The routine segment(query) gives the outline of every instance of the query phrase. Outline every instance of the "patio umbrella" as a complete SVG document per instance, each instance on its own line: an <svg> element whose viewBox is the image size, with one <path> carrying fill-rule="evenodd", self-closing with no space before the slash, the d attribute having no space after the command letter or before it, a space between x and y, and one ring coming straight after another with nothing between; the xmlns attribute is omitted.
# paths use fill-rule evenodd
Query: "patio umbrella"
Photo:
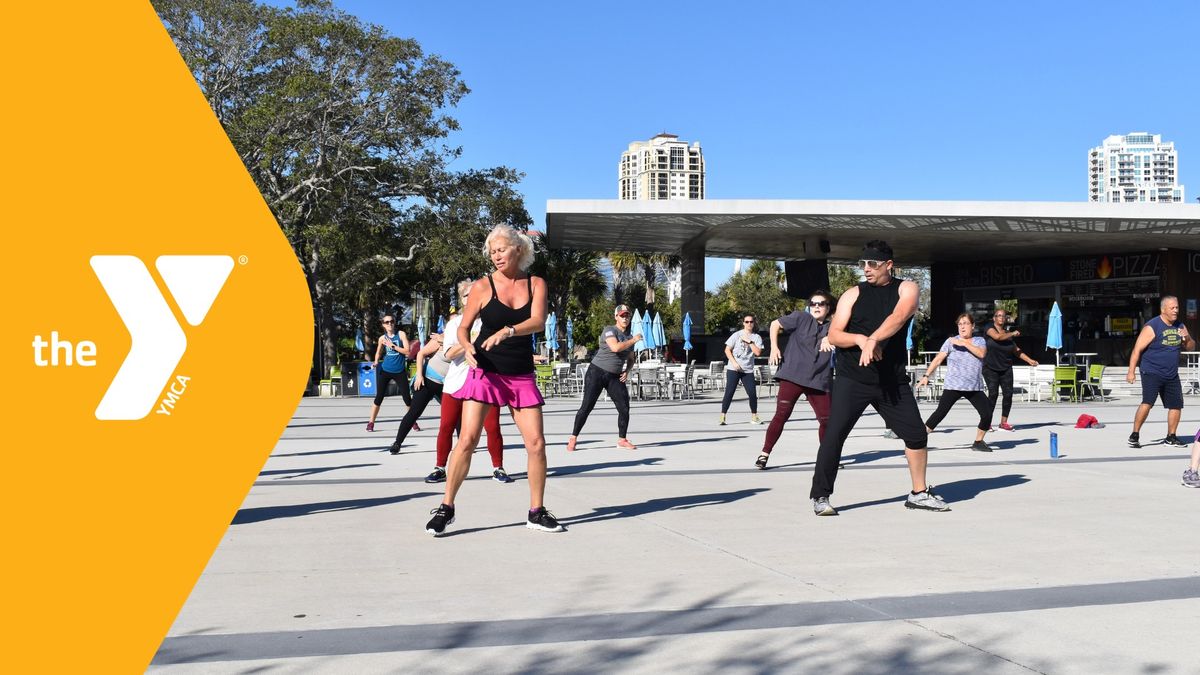
<svg viewBox="0 0 1200 675"><path fill-rule="evenodd" d="M360 327L356 332L355 343L355 347L356 351L361 353L366 351L363 338L363 333Z"/></svg>
<svg viewBox="0 0 1200 675"><path fill-rule="evenodd" d="M630 328L631 333L643 333L643 338L637 341L634 347L635 352L639 352L647 348L645 341L645 334L642 327L642 318L639 310L635 309L633 317L631 321Z"/></svg>
<svg viewBox="0 0 1200 675"><path fill-rule="evenodd" d="M437 333L442 334L445 332L445 320L443 316L439 316L437 326Z"/></svg>
<svg viewBox="0 0 1200 675"><path fill-rule="evenodd" d="M661 314L656 312L653 322L653 331L655 338L656 345L661 348L666 346L667 341L663 324L661 317Z"/></svg>
<svg viewBox="0 0 1200 675"><path fill-rule="evenodd" d="M545 329L546 335L546 345L552 357L559 347L557 336L557 319L555 313L551 313L547 318Z"/></svg>
<svg viewBox="0 0 1200 675"><path fill-rule="evenodd" d="M1063 347L1062 332L1062 314L1057 302L1055 302L1052 307L1049 317L1049 323L1047 331L1046 348L1056 350L1056 364L1060 364L1059 351Z"/></svg>
<svg viewBox="0 0 1200 675"><path fill-rule="evenodd" d="M570 358L574 348L573 329L573 324L572 319L568 316L566 323L566 345L568 353L568 359Z"/></svg>
<svg viewBox="0 0 1200 675"><path fill-rule="evenodd" d="M645 344L645 348L649 350L653 350L657 347L657 343L655 340L655 336L653 328L653 321L651 316L648 311L642 318L642 327Z"/></svg>
<svg viewBox="0 0 1200 675"><path fill-rule="evenodd" d="M906 342L906 348L910 364L911 366L911 354L914 347L913 338L913 330L915 322L915 314L910 320L907 331Z"/></svg>
<svg viewBox="0 0 1200 675"><path fill-rule="evenodd" d="M422 345L426 342L426 324L424 316L420 316L417 321L417 330L419 341Z"/></svg>
<svg viewBox="0 0 1200 675"><path fill-rule="evenodd" d="M684 342L683 347L685 350L685 361L690 361L690 351L693 347L690 341L693 323L689 313L685 313L682 325L682 331Z"/></svg>

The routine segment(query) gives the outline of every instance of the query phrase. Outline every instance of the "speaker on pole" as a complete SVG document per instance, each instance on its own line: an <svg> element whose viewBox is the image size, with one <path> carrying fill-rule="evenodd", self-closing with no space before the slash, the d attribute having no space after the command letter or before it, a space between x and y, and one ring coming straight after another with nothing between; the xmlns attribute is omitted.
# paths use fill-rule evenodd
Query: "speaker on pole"
<svg viewBox="0 0 1200 675"><path fill-rule="evenodd" d="M785 269L788 295L792 297L806 299L815 291L829 288L829 279L826 259L810 259L797 261L785 261Z"/></svg>

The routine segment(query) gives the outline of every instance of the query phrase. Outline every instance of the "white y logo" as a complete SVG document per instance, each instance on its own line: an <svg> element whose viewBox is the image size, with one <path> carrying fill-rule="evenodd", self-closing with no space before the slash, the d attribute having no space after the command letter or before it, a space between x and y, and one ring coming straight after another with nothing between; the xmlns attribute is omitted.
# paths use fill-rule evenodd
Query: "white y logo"
<svg viewBox="0 0 1200 675"><path fill-rule="evenodd" d="M92 256L90 263L131 337L130 351L95 411L96 418L103 420L138 420L148 415L186 350L186 336L143 262L135 256L115 255ZM230 256L159 256L155 265L162 279L188 322L195 327L202 322L234 265Z"/></svg>

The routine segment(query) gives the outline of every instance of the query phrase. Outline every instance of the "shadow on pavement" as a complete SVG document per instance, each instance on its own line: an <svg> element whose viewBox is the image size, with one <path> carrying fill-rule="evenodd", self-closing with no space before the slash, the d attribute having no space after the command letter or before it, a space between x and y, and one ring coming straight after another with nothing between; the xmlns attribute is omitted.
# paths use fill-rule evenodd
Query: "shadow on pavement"
<svg viewBox="0 0 1200 675"><path fill-rule="evenodd" d="M671 441L665 441L639 444L639 448L662 447L700 443L707 443L719 441L734 440L746 438L746 435L732 435L721 437L711 437L700 439L683 439Z"/></svg>
<svg viewBox="0 0 1200 675"><path fill-rule="evenodd" d="M547 476L552 477L570 475L600 470L618 468L626 468L658 465L665 459L657 456L631 460L607 462L588 464L560 466L549 469ZM511 474L515 477L523 474Z"/></svg>
<svg viewBox="0 0 1200 675"><path fill-rule="evenodd" d="M682 510L735 502L769 490L769 488L755 488L723 493L713 493L662 498L628 504L594 508L590 514L561 519L564 524L572 525L609 520L619 518L634 517L669 510Z"/></svg>
<svg viewBox="0 0 1200 675"><path fill-rule="evenodd" d="M986 491L1007 488L1030 482L1029 478L1020 474L1009 474L1001 476L983 478L969 479L936 485L936 490L952 507L955 502L967 501ZM907 498L907 493L896 497L857 503L843 506L835 506L839 512L887 504L904 502Z"/></svg>
<svg viewBox="0 0 1200 675"><path fill-rule="evenodd" d="M337 470L381 466L377 463L370 463L368 464L355 464L339 466L289 469L269 470L261 471L259 476L290 474L282 477L276 480L284 480L324 473Z"/></svg>
<svg viewBox="0 0 1200 675"><path fill-rule="evenodd" d="M246 508L238 511L232 521L231 525L247 524L283 518L290 518L330 512L355 510L403 502L414 499L441 495L439 493L427 492L379 498L370 498L278 506Z"/></svg>

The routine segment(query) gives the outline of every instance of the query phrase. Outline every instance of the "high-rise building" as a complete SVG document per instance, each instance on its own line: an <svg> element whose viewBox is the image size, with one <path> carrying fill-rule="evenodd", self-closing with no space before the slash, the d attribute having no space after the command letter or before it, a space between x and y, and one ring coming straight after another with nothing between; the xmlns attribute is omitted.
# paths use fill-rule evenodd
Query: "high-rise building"
<svg viewBox="0 0 1200 675"><path fill-rule="evenodd" d="M699 142L689 143L679 140L678 136L664 132L648 140L631 142L621 157L618 168L618 198L624 200L688 200L705 199L705 165ZM668 301L673 301L681 292L681 271L677 267L669 270L658 270L659 280L667 285Z"/></svg>
<svg viewBox="0 0 1200 675"><path fill-rule="evenodd" d="M1112 135L1106 138L1100 146L1091 149L1088 156L1089 178L1089 201L1117 203L1138 202L1185 202L1184 186L1178 183L1177 154L1173 142L1163 142L1161 135L1136 132L1125 135Z"/></svg>
<svg viewBox="0 0 1200 675"><path fill-rule="evenodd" d="M629 144L628 150L622 153L618 168L618 197L623 200L670 200L705 199L705 176L704 161L699 141L690 145L673 134L660 133L648 141L636 141Z"/></svg>

